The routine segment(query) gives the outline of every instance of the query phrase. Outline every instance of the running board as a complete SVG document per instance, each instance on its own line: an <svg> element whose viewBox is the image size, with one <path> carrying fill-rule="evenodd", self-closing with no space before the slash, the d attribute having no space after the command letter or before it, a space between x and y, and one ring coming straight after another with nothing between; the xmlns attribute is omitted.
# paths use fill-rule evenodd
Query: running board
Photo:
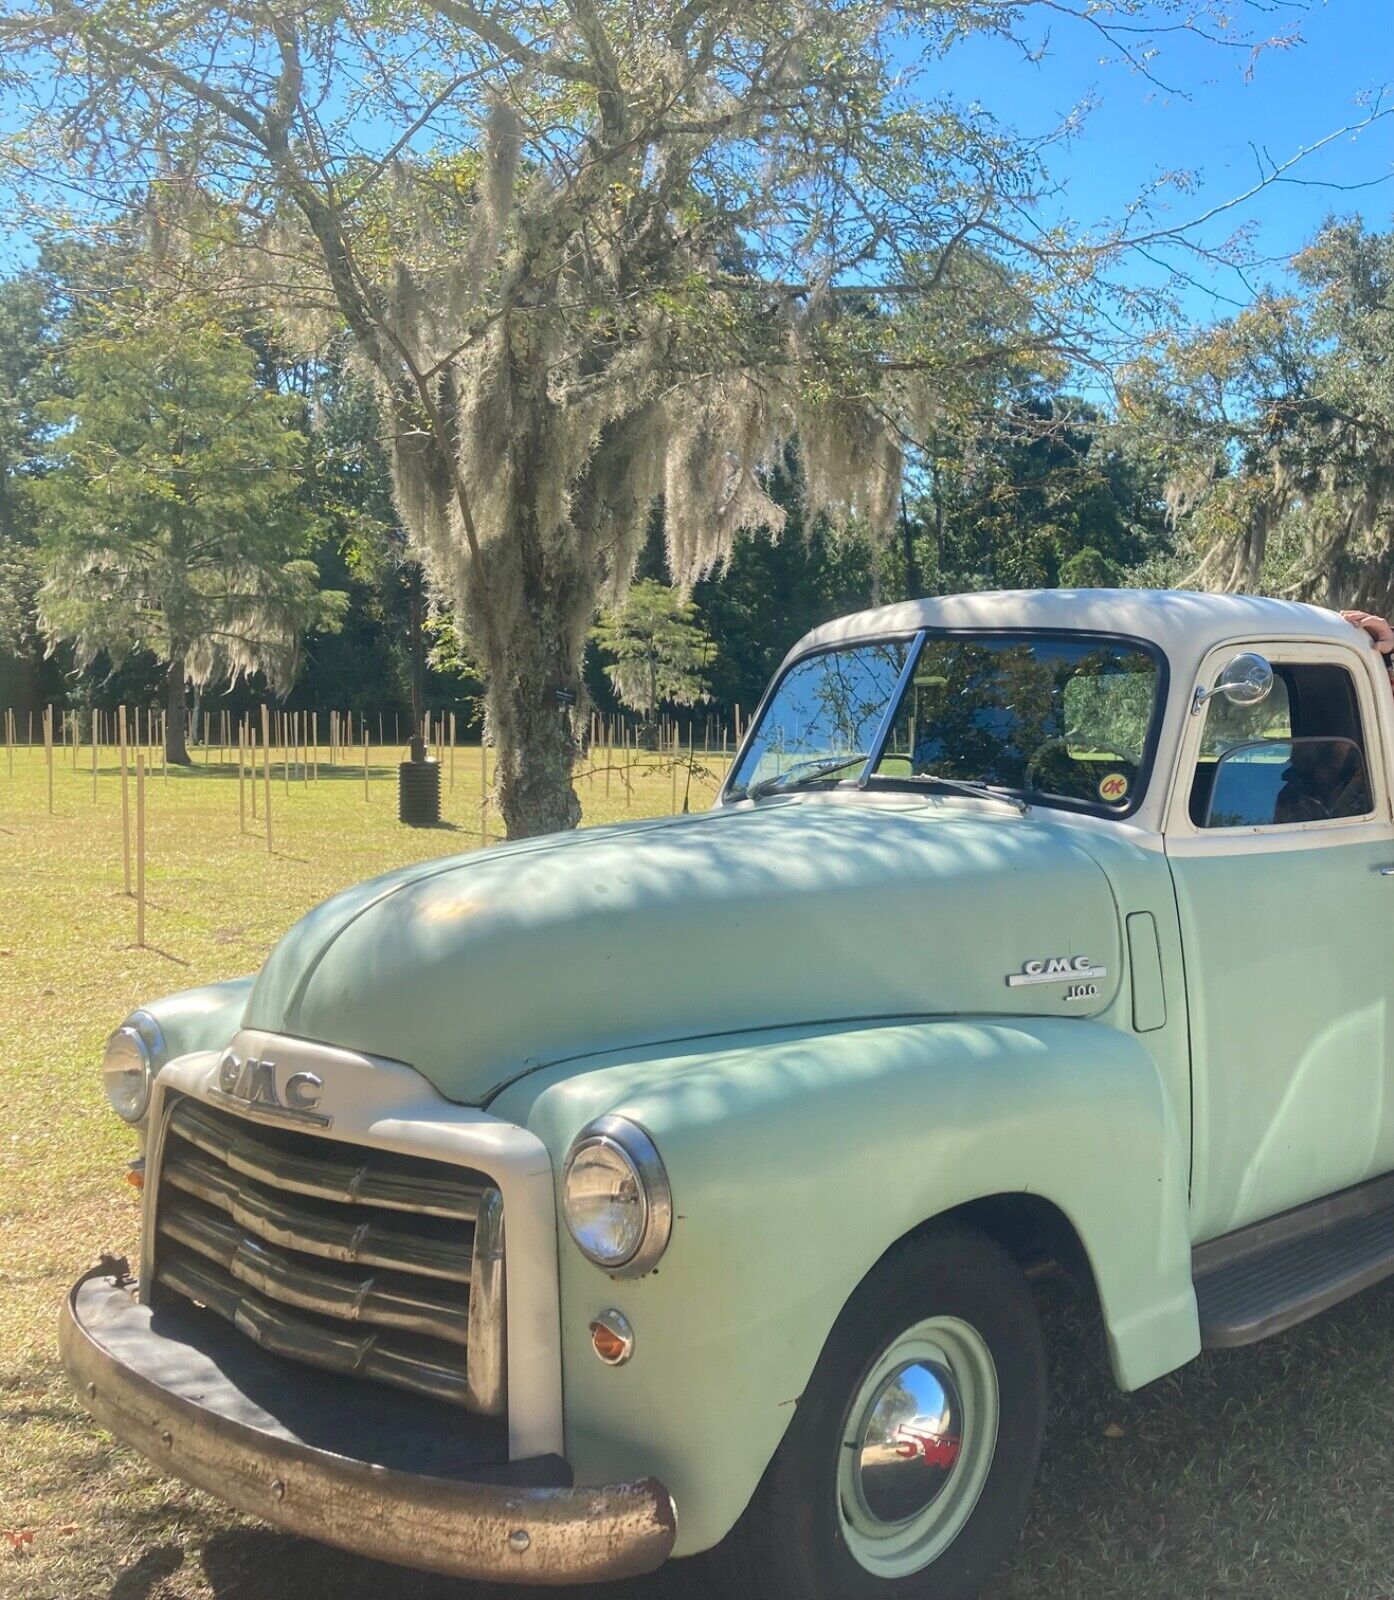
<svg viewBox="0 0 1394 1600"><path fill-rule="evenodd" d="M1194 1248L1192 1266L1203 1346L1213 1348L1242 1346L1287 1329L1394 1274L1394 1174L1304 1205Z"/></svg>

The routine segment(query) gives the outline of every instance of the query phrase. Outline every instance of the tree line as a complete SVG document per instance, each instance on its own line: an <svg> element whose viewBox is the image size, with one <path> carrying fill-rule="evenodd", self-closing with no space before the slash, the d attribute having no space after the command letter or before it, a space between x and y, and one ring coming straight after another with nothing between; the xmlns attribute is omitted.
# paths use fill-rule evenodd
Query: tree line
<svg viewBox="0 0 1394 1600"><path fill-rule="evenodd" d="M235 320L215 301L161 299L152 318L138 250L118 259L51 242L35 267L0 284L0 698L23 717L47 703L84 711L132 700L166 707L173 760L185 759L186 714L199 703L239 712L269 692L291 709L334 705L412 725L424 712L451 713L472 736L484 732L483 675L449 599L415 554L396 505L375 391L352 368L342 336L313 358L292 352L247 309ZM1387 375L1394 350L1394 241L1347 220L1330 224L1295 263L1296 287L1184 336L1158 341L1120 373L1115 405L1090 403L1033 373L1005 390L968 448L925 453L906 481L890 538L877 546L851 521L807 513L799 448L786 447L763 480L783 527L740 529L718 569L682 590L672 582L662 504L654 510L624 599L597 607L585 660L586 699L607 715L623 708L651 723L664 708L697 706L725 721L752 706L791 640L830 615L917 595L983 588L1191 582L1386 607L1394 604L1394 411Z"/></svg>
<svg viewBox="0 0 1394 1600"><path fill-rule="evenodd" d="M415 556L394 503L376 398L334 342L315 360L292 354L248 315L233 322L209 301L144 306L139 253L122 263L51 244L35 268L0 283L0 451L0 699L24 716L46 702L82 711L138 700L167 710L171 761L186 760L186 717L196 704L239 712L269 692L291 709L330 706L391 715L407 727L424 712L450 712L475 736L483 726L482 678L469 642L461 642L448 595ZM971 587L1113 582L1169 542L1155 474L1108 439L1101 410L1038 384L1021 388L970 462L947 460L906 489L891 542L877 549L856 526L805 512L798 450L788 449L767 473L768 492L785 519L777 540L760 527L739 531L721 567L682 592L671 581L661 506L655 511L624 599L598 608L585 661L587 698L606 714L624 707L649 722L664 708L696 705L729 723L738 706L750 710L791 639L830 615L912 595Z"/></svg>

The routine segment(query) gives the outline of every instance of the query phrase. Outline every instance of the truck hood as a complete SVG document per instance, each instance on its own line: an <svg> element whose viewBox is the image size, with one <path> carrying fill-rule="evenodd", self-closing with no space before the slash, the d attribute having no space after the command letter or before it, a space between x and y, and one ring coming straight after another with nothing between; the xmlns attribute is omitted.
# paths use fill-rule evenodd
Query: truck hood
<svg viewBox="0 0 1394 1600"><path fill-rule="evenodd" d="M534 1066L612 1049L733 1031L874 1017L944 1014L1093 1015L1112 1000L1120 969L1118 917L1106 875L1063 826L1040 817L988 816L937 800L895 803L806 798L548 837L406 869L352 888L303 917L272 952L251 993L243 1026L311 1039L411 1064L452 1101L475 1102ZM1069 1001L1066 982L1008 985L1027 962L1082 956L1103 970Z"/></svg>

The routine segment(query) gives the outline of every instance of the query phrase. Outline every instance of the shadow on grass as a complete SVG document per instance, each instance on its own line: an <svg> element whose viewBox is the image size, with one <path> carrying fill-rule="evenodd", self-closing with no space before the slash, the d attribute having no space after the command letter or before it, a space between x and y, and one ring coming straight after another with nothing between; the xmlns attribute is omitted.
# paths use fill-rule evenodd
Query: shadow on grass
<svg viewBox="0 0 1394 1600"><path fill-rule="evenodd" d="M251 1528L219 1532L205 1543L200 1554L205 1577L216 1600L241 1600L252 1595L258 1600L378 1600L387 1595L393 1600L520 1600L550 1592L564 1600L710 1600L722 1590L713 1587L712 1563L700 1557L670 1565L655 1574L619 1583L547 1591L510 1584L488 1584L448 1578L377 1562L273 1531ZM109 1600L124 1600L114 1589Z"/></svg>
<svg viewBox="0 0 1394 1600"><path fill-rule="evenodd" d="M167 1544L154 1547L147 1551L131 1566L123 1571L109 1592L109 1600L146 1600L183 1565L185 1554L177 1545Z"/></svg>

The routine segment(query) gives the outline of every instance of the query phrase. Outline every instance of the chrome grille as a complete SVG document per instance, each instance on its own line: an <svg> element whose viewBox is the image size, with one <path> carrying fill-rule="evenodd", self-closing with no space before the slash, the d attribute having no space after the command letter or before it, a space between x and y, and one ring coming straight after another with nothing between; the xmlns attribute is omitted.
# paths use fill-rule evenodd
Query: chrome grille
<svg viewBox="0 0 1394 1600"><path fill-rule="evenodd" d="M498 1193L482 1173L434 1160L393 1154L244 1120L193 1099L179 1098L169 1116L161 1157L156 1223L155 1277L160 1286L220 1313L265 1349L317 1366L359 1374L495 1414L503 1408L502 1216Z"/></svg>

